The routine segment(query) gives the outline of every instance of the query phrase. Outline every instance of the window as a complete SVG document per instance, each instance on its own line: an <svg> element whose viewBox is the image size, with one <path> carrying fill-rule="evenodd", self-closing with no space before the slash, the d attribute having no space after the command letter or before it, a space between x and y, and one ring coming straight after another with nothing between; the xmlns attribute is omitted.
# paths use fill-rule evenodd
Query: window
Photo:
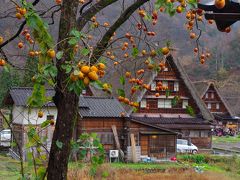
<svg viewBox="0 0 240 180"><path fill-rule="evenodd" d="M208 131L201 131L201 137L208 137L209 133Z"/></svg>
<svg viewBox="0 0 240 180"><path fill-rule="evenodd" d="M86 90L84 88L82 91L83 96L84 95L86 94Z"/></svg>
<svg viewBox="0 0 240 180"><path fill-rule="evenodd" d="M98 137L99 137L101 143L104 144L114 144L114 138L113 133L98 133Z"/></svg>
<svg viewBox="0 0 240 180"><path fill-rule="evenodd" d="M208 98L208 93L206 93L205 97Z"/></svg>
<svg viewBox="0 0 240 180"><path fill-rule="evenodd" d="M214 99L214 93L212 91L211 96L211 98Z"/></svg>
<svg viewBox="0 0 240 180"><path fill-rule="evenodd" d="M179 82L175 81L174 84L174 91L179 91Z"/></svg>
<svg viewBox="0 0 240 180"><path fill-rule="evenodd" d="M164 69L164 72L167 72L168 70L168 68L166 66Z"/></svg>
<svg viewBox="0 0 240 180"><path fill-rule="evenodd" d="M182 108L185 109L187 108L188 104L188 100L183 100L182 104Z"/></svg>
<svg viewBox="0 0 240 180"><path fill-rule="evenodd" d="M164 104L164 99L159 99L158 102L158 108L164 108L165 107Z"/></svg>
<svg viewBox="0 0 240 180"><path fill-rule="evenodd" d="M163 81L162 84L163 86L168 87L168 81Z"/></svg>
<svg viewBox="0 0 240 180"><path fill-rule="evenodd" d="M193 137L200 137L200 131L190 131L190 135L188 136Z"/></svg>
<svg viewBox="0 0 240 180"><path fill-rule="evenodd" d="M220 109L220 107L219 103L216 103L216 109Z"/></svg>
<svg viewBox="0 0 240 180"><path fill-rule="evenodd" d="M171 100L165 100L165 108L172 108L172 104Z"/></svg>
<svg viewBox="0 0 240 180"><path fill-rule="evenodd" d="M146 99L142 99L141 103L140 104L141 109L142 108L146 108Z"/></svg>
<svg viewBox="0 0 240 180"><path fill-rule="evenodd" d="M171 100L165 99L159 99L158 102L158 108L172 108L172 104Z"/></svg>
<svg viewBox="0 0 240 180"><path fill-rule="evenodd" d="M156 82L154 81L151 85L151 90L154 91L156 90Z"/></svg>
<svg viewBox="0 0 240 180"><path fill-rule="evenodd" d="M47 115L47 120L54 120L54 115Z"/></svg>
<svg viewBox="0 0 240 180"><path fill-rule="evenodd" d="M208 103L207 105L208 109L211 109L211 103Z"/></svg>

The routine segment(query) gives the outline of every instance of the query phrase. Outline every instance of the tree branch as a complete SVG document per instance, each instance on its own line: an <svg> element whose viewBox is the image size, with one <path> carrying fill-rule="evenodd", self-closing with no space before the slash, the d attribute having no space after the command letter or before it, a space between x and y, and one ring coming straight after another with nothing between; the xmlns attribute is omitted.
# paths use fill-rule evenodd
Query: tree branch
<svg viewBox="0 0 240 180"><path fill-rule="evenodd" d="M94 48L93 53L93 55L91 59L91 63L94 63L101 57L105 50L108 45L110 39L113 35L116 30L134 13L137 9L145 3L149 1L150 0L137 0L137 1L127 8L115 22L104 35L101 40L96 44L98 45Z"/></svg>
<svg viewBox="0 0 240 180"><path fill-rule="evenodd" d="M81 31L89 20L100 11L106 7L118 1L119 0L102 0L100 1L94 5L89 8L89 9L84 12L85 13L80 14L80 16L77 20L77 28L80 32Z"/></svg>

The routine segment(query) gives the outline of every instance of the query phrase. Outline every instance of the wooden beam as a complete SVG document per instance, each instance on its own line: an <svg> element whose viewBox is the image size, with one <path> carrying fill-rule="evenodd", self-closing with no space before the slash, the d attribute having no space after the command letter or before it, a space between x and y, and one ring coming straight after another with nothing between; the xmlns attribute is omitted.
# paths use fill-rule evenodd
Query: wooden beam
<svg viewBox="0 0 240 180"><path fill-rule="evenodd" d="M119 153L121 160L124 160L124 153L121 149L119 140L117 130L115 125L112 125L112 130L114 135L115 143L116 141L116 146L119 151Z"/></svg>
<svg viewBox="0 0 240 180"><path fill-rule="evenodd" d="M131 144L132 155L132 159L133 163L136 163L137 162L136 149L135 139L134 134L130 134Z"/></svg>
<svg viewBox="0 0 240 180"><path fill-rule="evenodd" d="M116 126L114 125L112 125L112 129L114 136L114 137L116 144L117 149L120 149L120 145L118 136Z"/></svg>

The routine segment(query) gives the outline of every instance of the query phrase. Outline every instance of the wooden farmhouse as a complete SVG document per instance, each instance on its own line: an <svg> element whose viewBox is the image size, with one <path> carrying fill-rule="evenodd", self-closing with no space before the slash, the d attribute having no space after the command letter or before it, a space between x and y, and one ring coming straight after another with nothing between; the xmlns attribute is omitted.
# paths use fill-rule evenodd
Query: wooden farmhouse
<svg viewBox="0 0 240 180"><path fill-rule="evenodd" d="M140 155L160 159L167 159L176 155L176 142L177 138L191 139L191 142L196 145L200 149L211 149L211 122L214 118L207 108L205 104L201 99L179 62L171 57L173 56L167 56L165 69L153 75L151 82L151 89L142 93L138 98L140 105L137 111L133 111L126 112L121 103L113 97L96 97L89 89L80 96L79 107L79 114L76 128L75 129L74 138L76 139L84 132L93 132L97 133L108 155L110 150L116 149L124 152L127 158L131 157L132 147L136 147L139 159ZM27 106L27 100L32 92L32 88L12 88L9 92L4 102L6 106L10 107L12 116L12 126L13 132L17 140L21 147L21 151L26 159L26 147L27 137L26 133L30 123L38 128L41 123L48 119L56 119L57 114L57 110L54 104L50 102L43 107L44 115L42 119L37 116L39 109L33 109L29 110ZM50 149L54 127L50 126L40 132L42 136L47 136L46 148ZM156 97L156 85L160 81L167 89L158 92L159 96ZM55 93L53 89L47 89L47 96L53 97ZM19 153L13 146L12 152ZM125 116L121 116L124 112Z"/></svg>
<svg viewBox="0 0 240 180"><path fill-rule="evenodd" d="M210 112L213 114L216 121L216 123L215 127L218 128L230 128L236 131L240 128L239 125L239 119L234 116L234 113L228 103L222 96L220 92L214 83L215 82L207 81L203 81L199 82L195 82L194 84L200 96L205 103Z"/></svg>
<svg viewBox="0 0 240 180"><path fill-rule="evenodd" d="M139 156L144 155L159 158L170 158L176 155L176 143L177 133L162 127L156 126L156 125L121 116L121 112L127 114L121 104L115 98L88 96L88 95L93 93L84 92L85 95L81 95L79 103L79 113L77 126L75 130L74 138L76 139L84 132L93 132L97 133L106 151L107 156L110 150L119 149L124 150L126 157L132 152L128 150L131 145L130 135L134 136L136 148L139 150ZM12 111L12 130L17 140L21 147L21 152L26 160L26 152L30 149L26 149L27 135L26 133L30 123L38 128L42 122L48 119L56 119L57 114L57 110L53 103L49 103L41 109L44 113L43 119L37 116L39 109L33 109L29 110L27 106L27 100L32 92L32 88L12 88L9 92L8 96L5 99L5 106L11 107ZM45 128L41 135L47 137L46 146L49 151L50 149L54 127L50 126ZM152 153L147 150L153 147L164 149L164 154ZM148 143L149 138L157 136L162 138L162 143L152 141ZM55 92L53 89L47 89L47 96L53 96ZM16 147L12 147L11 152L15 153L15 157L19 153Z"/></svg>
<svg viewBox="0 0 240 180"><path fill-rule="evenodd" d="M211 129L212 127L210 122L213 120L213 117L202 100L201 99L195 89L195 88L189 79L186 73L178 60L174 60L172 56L168 56L165 64L165 69L153 75L152 80L150 83L151 87L149 91L144 91L139 98L140 106L137 112L130 115L131 119L161 127L165 128L170 129L179 133L178 138L191 139L191 142L197 146L201 149L211 149L212 140L211 135ZM162 141L162 136L150 136L148 140L150 147L151 148L146 150L151 154L151 152L161 153L162 150L158 149L158 147L152 145L152 143L157 143L160 145ZM159 81L163 86L167 87L166 90L157 91L156 88ZM195 113L190 113L189 111L193 112ZM156 97L156 92L158 94Z"/></svg>

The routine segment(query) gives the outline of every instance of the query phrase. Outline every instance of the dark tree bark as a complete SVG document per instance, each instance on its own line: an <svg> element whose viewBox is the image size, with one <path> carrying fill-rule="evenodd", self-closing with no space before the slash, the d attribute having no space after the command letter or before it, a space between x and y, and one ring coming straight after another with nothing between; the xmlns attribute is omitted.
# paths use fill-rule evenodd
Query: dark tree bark
<svg viewBox="0 0 240 180"><path fill-rule="evenodd" d="M58 111L55 129L53 136L52 144L50 153L48 166L47 173L47 178L50 180L62 180L67 179L68 161L71 148L70 146L70 142L73 136L73 131L75 122L77 117L78 109L78 105L79 97L73 92L69 92L66 87L66 80L69 75L61 68L61 65L70 60L70 56L68 52L69 46L66 40L64 42L58 45L58 50L64 51L64 57L59 61L57 61L58 74L57 79L56 93L54 99ZM70 1L63 1L61 16L60 21L59 34L58 43L68 37L71 30L76 27L76 19L78 3L78 0L72 0ZM57 142L62 143L62 147L57 146Z"/></svg>
<svg viewBox="0 0 240 180"><path fill-rule="evenodd" d="M59 29L59 35L58 42L63 42L58 45L58 51L63 51L65 56L59 61L57 61L57 67L58 71L57 80L57 84L55 89L56 93L54 97L54 102L56 105L58 112L56 124L55 129L53 136L52 144L49 159L47 173L47 178L50 180L63 180L67 179L68 162L71 149L70 142L73 137L74 126L77 119L78 109L78 105L79 97L73 92L68 92L67 87L66 80L70 74L66 74L64 70L60 67L67 61L71 59L69 52L70 47L67 41L62 41L70 36L68 35L74 27L81 31L85 25L91 18L93 16L106 7L112 4L118 0L104 0L100 1L81 14L79 18L77 19L78 0L67 0L63 1ZM137 0L121 15L114 25L110 28L103 37L94 52L97 57L101 56L104 51L104 49L99 48L100 44L106 47L110 38L109 38L115 30L117 30L131 15L135 10L143 4L149 0ZM63 145L59 148L59 143ZM99 53L99 56L96 55Z"/></svg>

